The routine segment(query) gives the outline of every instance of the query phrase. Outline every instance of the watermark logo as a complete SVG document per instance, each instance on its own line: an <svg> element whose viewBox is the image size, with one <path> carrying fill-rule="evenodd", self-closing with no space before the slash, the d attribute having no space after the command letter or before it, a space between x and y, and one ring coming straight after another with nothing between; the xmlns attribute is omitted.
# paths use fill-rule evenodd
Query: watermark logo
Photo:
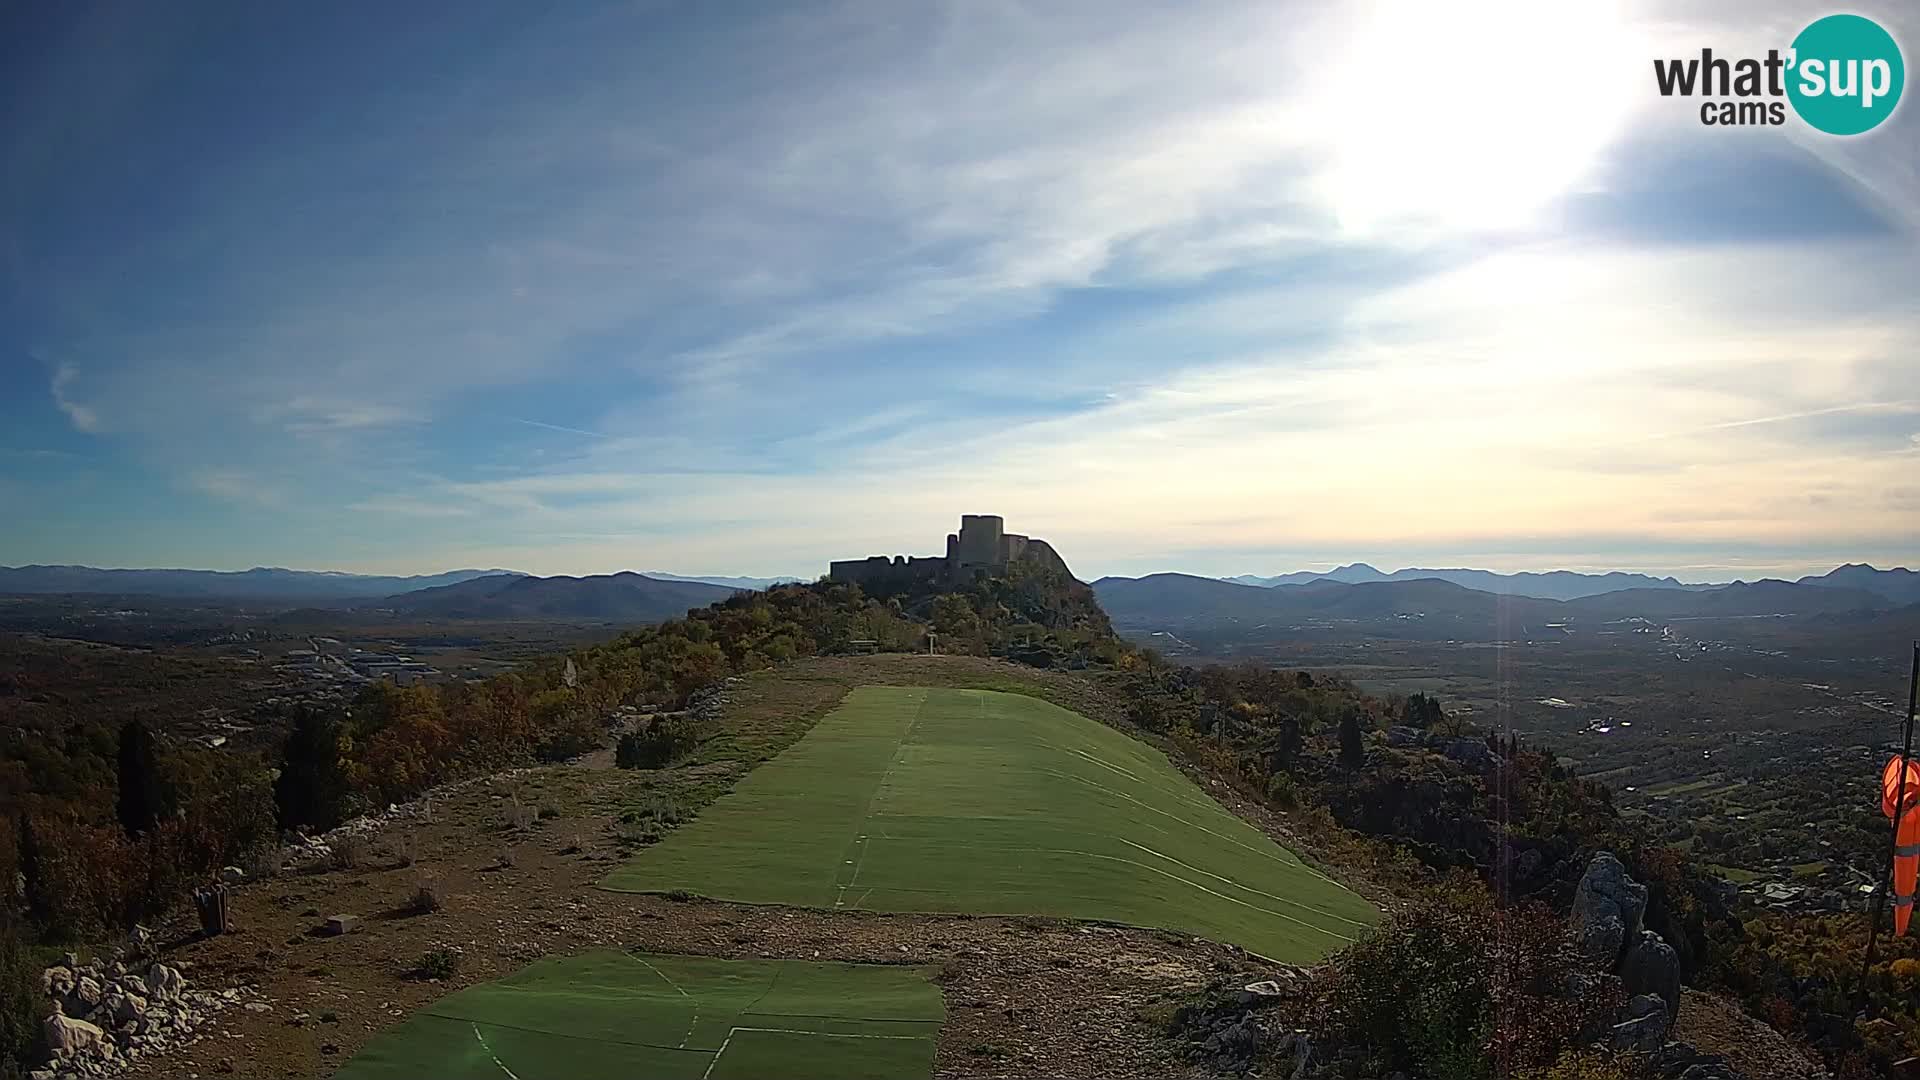
<svg viewBox="0 0 1920 1080"><path fill-rule="evenodd" d="M1852 136L1872 130L1894 112L1904 88L1904 60L1898 43L1875 21L1855 14L1834 14L1816 20L1801 31L1785 52L1770 48L1764 58L1727 58L1705 47L1698 58L1653 60L1656 84L1663 97L1703 97L1699 110L1700 123L1709 126L1783 125L1789 108L1806 124L1829 135Z"/></svg>

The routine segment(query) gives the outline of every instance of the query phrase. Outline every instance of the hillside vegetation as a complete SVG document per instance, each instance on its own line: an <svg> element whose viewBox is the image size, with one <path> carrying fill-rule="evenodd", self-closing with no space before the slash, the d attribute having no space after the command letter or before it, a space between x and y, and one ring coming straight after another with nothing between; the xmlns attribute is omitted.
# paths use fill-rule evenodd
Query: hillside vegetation
<svg viewBox="0 0 1920 1080"><path fill-rule="evenodd" d="M1061 575L1028 572L955 591L871 596L852 586L823 583L748 594L481 682L373 688L349 709L299 713L284 749L268 758L194 753L129 731L97 736L90 750L15 777L0 880L25 882L9 904L4 946L98 940L177 905L186 886L269 849L274 825L317 829L465 776L574 755L605 742L608 720L624 708L642 719L630 734L638 761L671 762L701 742L700 713L683 709L726 677L869 642L882 651L921 652L932 634L942 650L998 656L1071 673L1078 710L1156 741L1185 769L1230 786L1248 814L1268 815L1319 859L1378 895L1418 908L1451 873L1451 892L1528 927L1558 920L1591 853L1612 849L1649 891L1645 924L1671 942L1690 981L1733 991L1773 1024L1811 1040L1843 1076L1873 1076L1920 1035L1913 982L1920 956L1911 939L1887 949L1864 985L1847 972L1864 928L1855 920L1745 919L1719 880L1678 850L1651 844L1620 818L1605 787L1571 775L1547 754L1474 727L1428 698L1376 698L1333 676L1247 667L1179 668L1116 638L1091 590ZM1543 1040L1524 1033L1537 1010L1510 1009L1499 971L1558 972L1560 963L1545 953L1462 976L1462 996L1430 1005L1459 1014L1403 1018L1409 1023L1449 1025L1450 1041L1433 1053L1487 1060L1495 1047L1524 1047L1525 1059L1545 1065L1582 1050L1583 1026L1571 1021ZM1398 919L1367 950L1333 960L1350 994L1394 994L1409 973L1392 943L1444 931ZM1327 1033L1385 1062L1408 1031L1354 1024L1327 1012ZM0 1029L8 1054L30 1053L32 993ZM1884 1024L1856 1026L1848 1000L1857 992ZM1555 935L1516 936L1552 953ZM130 801L121 797L132 785L149 794Z"/></svg>

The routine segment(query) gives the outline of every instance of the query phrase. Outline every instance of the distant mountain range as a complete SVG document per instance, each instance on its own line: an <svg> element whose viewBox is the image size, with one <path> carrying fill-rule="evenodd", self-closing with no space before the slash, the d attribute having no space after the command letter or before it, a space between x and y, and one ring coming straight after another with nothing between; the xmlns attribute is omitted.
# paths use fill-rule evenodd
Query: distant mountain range
<svg viewBox="0 0 1920 1080"><path fill-rule="evenodd" d="M804 579L792 577L776 577L768 578L733 576L688 576L650 570L641 572L646 576L655 580L702 583L722 586L735 589L760 590L783 584L804 583Z"/></svg>
<svg viewBox="0 0 1920 1080"><path fill-rule="evenodd" d="M93 594L138 595L217 600L288 600L308 603L378 597L453 584L488 576L517 575L517 571L465 569L420 576L383 576L259 567L240 572L176 569L106 569L67 565L33 565L0 568L0 594Z"/></svg>
<svg viewBox="0 0 1920 1080"><path fill-rule="evenodd" d="M1822 575L1802 577L1797 583L1857 589L1875 593L1899 604L1920 603L1920 572L1902 568L1879 570L1867 564L1846 564Z"/></svg>
<svg viewBox="0 0 1920 1080"><path fill-rule="evenodd" d="M1324 573L1302 571L1268 577L1242 575L1221 579L1239 584L1266 588L1328 581L1349 584L1434 579L1489 593L1554 600L1572 600L1621 591L1643 589L1706 591L1725 588L1725 584L1684 583L1674 578L1622 572L1591 574L1566 571L1503 573L1467 568L1445 569L1405 568L1387 574L1366 563L1352 563ZM1920 603L1920 574L1901 567L1882 571L1865 564L1848 564L1822 575L1801 577L1797 584L1847 588L1874 593L1897 604Z"/></svg>
<svg viewBox="0 0 1920 1080"><path fill-rule="evenodd" d="M1432 579L1447 581L1472 589L1491 593L1559 600L1566 600L1634 588L1700 589L1714 586L1683 583L1672 577L1654 577L1638 573L1612 572L1597 575L1566 571L1504 573L1468 568L1443 569L1409 568L1385 573L1366 563L1352 563L1325 573L1303 571L1269 577L1242 575L1225 579L1236 583L1261 587L1305 584L1317 581L1333 581L1347 584Z"/></svg>
<svg viewBox="0 0 1920 1080"><path fill-rule="evenodd" d="M1565 600L1477 590L1442 579L1420 577L1350 583L1321 579L1302 584L1259 586L1180 574L1158 574L1140 578L1102 578L1092 585L1102 605L1117 624L1138 628L1197 627L1230 623L1309 624L1336 621L1404 618L1454 624L1458 636L1493 636L1554 625L1595 624L1636 617L1652 620L1873 612L1902 606L1900 600L1859 588L1777 580L1691 588L1630 588Z"/></svg>
<svg viewBox="0 0 1920 1080"><path fill-rule="evenodd" d="M684 615L687 611L723 600L740 590L701 582L663 580L629 571L615 574L583 577L507 575L481 577L453 584L405 592L387 598L381 605L406 615L489 619L556 618L643 622L655 622Z"/></svg>

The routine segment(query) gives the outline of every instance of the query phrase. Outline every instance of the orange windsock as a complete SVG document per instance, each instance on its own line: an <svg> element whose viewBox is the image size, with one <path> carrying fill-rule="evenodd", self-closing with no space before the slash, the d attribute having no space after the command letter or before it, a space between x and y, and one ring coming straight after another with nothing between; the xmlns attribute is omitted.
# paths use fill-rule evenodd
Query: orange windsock
<svg viewBox="0 0 1920 1080"><path fill-rule="evenodd" d="M1897 812L1901 815L1896 828L1893 868L1895 935L1904 935L1911 919L1915 902L1916 877L1920 875L1920 762L1896 756L1889 761L1883 773L1883 813L1892 818Z"/></svg>

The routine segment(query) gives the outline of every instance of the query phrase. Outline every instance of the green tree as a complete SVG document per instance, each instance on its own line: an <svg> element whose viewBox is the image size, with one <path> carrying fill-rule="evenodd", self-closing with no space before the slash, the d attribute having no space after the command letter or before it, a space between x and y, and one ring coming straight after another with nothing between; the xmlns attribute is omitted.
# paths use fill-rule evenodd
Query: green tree
<svg viewBox="0 0 1920 1080"><path fill-rule="evenodd" d="M280 827L321 830L332 827L343 817L349 785L343 759L352 746L339 718L319 709L307 708L299 710L284 747L280 774L273 787Z"/></svg>
<svg viewBox="0 0 1920 1080"><path fill-rule="evenodd" d="M118 791L117 810L120 823L129 836L144 834L151 830L164 812L166 799L158 762L156 742L151 732L139 720L131 720L120 731L118 755Z"/></svg>
<svg viewBox="0 0 1920 1080"><path fill-rule="evenodd" d="M1338 731L1341 763L1350 768L1356 768L1363 764L1365 759L1364 733L1362 727L1360 710L1350 705L1344 710L1339 723Z"/></svg>
<svg viewBox="0 0 1920 1080"><path fill-rule="evenodd" d="M44 1008L39 990L40 976L8 913L0 927L0 1079L25 1076L29 1058L38 1046Z"/></svg>

